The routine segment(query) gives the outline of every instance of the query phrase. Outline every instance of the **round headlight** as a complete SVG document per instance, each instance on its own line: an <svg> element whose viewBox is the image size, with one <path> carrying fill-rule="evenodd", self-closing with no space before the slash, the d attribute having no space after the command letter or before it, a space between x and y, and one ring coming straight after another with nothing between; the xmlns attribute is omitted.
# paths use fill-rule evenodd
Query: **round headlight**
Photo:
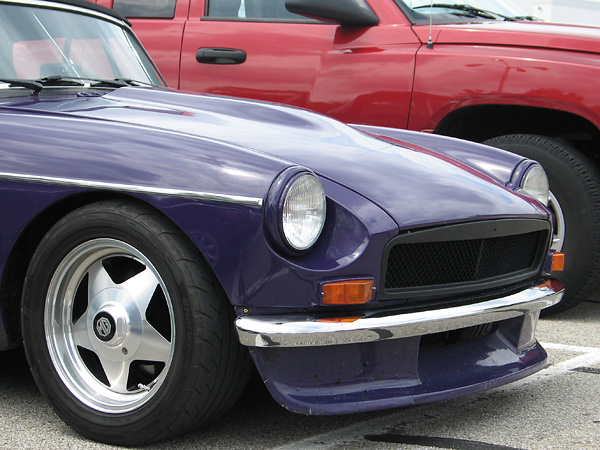
<svg viewBox="0 0 600 450"><path fill-rule="evenodd" d="M548 179L546 174L542 167L538 165L533 165L527 172L524 177L522 183L522 189L528 195L543 204L547 206L548 204L550 192Z"/></svg>
<svg viewBox="0 0 600 450"><path fill-rule="evenodd" d="M285 192L281 213L281 221L283 234L287 242L294 250L301 251L308 249L316 242L320 235L324 225L326 214L326 204L324 190L318 179L310 173L303 173L292 180Z"/></svg>

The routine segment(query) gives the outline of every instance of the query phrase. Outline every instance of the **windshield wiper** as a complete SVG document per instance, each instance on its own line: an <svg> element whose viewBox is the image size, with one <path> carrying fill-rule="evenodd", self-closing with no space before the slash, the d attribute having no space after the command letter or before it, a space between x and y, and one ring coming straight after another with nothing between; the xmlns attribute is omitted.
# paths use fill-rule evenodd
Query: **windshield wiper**
<svg viewBox="0 0 600 450"><path fill-rule="evenodd" d="M434 3L431 5L426 5L418 6L412 9L439 8L443 8L458 11L458 13L454 12L453 14L462 15L470 17L478 17L495 20L501 18L506 21L514 21L518 20L517 18L508 16L498 13L477 8L469 5L459 4Z"/></svg>
<svg viewBox="0 0 600 450"><path fill-rule="evenodd" d="M84 86L83 82L76 80L80 80L78 78L66 77L57 75L41 78L35 81L41 84L45 87L54 86L52 87L61 86Z"/></svg>
<svg viewBox="0 0 600 450"><path fill-rule="evenodd" d="M81 87L85 85L79 78L67 77L56 75L33 80L19 79L0 79L0 82L9 83L9 86L18 86L30 89L32 89L36 95L45 87Z"/></svg>
<svg viewBox="0 0 600 450"><path fill-rule="evenodd" d="M17 79L8 79L0 78L0 82L9 83L9 87L18 86L16 87L21 87L33 90L36 95L43 89L43 85L38 82L33 80Z"/></svg>
<svg viewBox="0 0 600 450"><path fill-rule="evenodd" d="M84 82L74 80L69 77L55 76L50 76L34 80L18 79L0 79L0 82L9 83L9 86L18 86L30 89L32 89L36 95L45 87L70 86L84 86Z"/></svg>
<svg viewBox="0 0 600 450"><path fill-rule="evenodd" d="M91 87L113 87L138 86L155 86L151 83L148 83L144 81L133 80L130 78L119 78L107 79L91 78L83 77L79 78L71 77L63 77L63 78L68 78L72 80L76 80L89 81Z"/></svg>
<svg viewBox="0 0 600 450"><path fill-rule="evenodd" d="M154 86L153 84L141 81L125 78L101 79L81 78L92 83L90 87L117 87L115 88L130 86L140 86L144 85L149 86Z"/></svg>
<svg viewBox="0 0 600 450"><path fill-rule="evenodd" d="M536 17L537 16L533 16L527 15L529 16L514 16L513 18L514 20L533 21L540 21L542 20Z"/></svg>
<svg viewBox="0 0 600 450"><path fill-rule="evenodd" d="M135 80L128 78L118 78L114 80L117 80L122 81L127 83L128 85L135 86L146 86L155 87L155 85L151 83L137 80Z"/></svg>
<svg viewBox="0 0 600 450"><path fill-rule="evenodd" d="M85 86L85 82L89 82L91 87L114 87L116 88L130 86L155 86L151 83L126 78L104 79L94 79L83 77L67 77L56 75L33 80L25 79L18 79L0 78L0 82L9 83L9 87L17 86L33 90L36 95L46 87L81 87Z"/></svg>
<svg viewBox="0 0 600 450"><path fill-rule="evenodd" d="M144 82L127 78L103 79L90 78L85 76L79 77L62 76L56 75L55 76L45 77L35 81L47 86L85 86L85 82L89 82L91 87L113 87L138 86L143 85L154 86L150 83Z"/></svg>

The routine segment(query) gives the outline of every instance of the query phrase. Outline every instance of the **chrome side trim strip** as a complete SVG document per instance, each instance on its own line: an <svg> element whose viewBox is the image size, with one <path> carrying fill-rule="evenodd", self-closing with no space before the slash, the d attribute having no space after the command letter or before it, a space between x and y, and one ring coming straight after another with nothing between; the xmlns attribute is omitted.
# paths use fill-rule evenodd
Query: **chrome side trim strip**
<svg viewBox="0 0 600 450"><path fill-rule="evenodd" d="M134 185L75 179L20 174L0 172L0 179L15 181L29 182L91 189L95 189L164 196L186 198L198 200L231 203L250 206L262 206L264 199L251 197L202 192Z"/></svg>
<svg viewBox="0 0 600 450"><path fill-rule="evenodd" d="M564 294L563 286L555 287L546 283L505 297L474 304L442 309L400 314L393 314L383 317L369 317L368 315L353 322L318 322L315 317L303 316L262 316L258 317L246 316L236 319L236 327L240 341L243 345L261 347L293 347L322 346L372 342L410 337L448 331L523 316L536 317L540 310L558 303Z"/></svg>

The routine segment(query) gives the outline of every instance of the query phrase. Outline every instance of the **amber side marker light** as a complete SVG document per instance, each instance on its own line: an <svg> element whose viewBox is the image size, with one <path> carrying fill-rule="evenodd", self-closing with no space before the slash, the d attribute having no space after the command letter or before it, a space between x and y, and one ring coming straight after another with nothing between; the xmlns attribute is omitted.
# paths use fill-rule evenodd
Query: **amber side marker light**
<svg viewBox="0 0 600 450"><path fill-rule="evenodd" d="M565 256L563 253L559 252L555 252L553 255L552 260L552 264L551 268L552 272L557 271L562 271L564 270L565 260Z"/></svg>
<svg viewBox="0 0 600 450"><path fill-rule="evenodd" d="M322 297L321 302L325 305L340 305L361 304L366 303L372 299L374 294L374 280L347 280L343 281L330 282L322 284Z"/></svg>

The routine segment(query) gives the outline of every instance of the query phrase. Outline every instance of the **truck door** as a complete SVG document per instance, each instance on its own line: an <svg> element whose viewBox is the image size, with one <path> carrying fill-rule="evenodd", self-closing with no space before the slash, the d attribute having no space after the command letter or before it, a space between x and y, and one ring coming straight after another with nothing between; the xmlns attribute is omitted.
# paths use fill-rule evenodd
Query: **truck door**
<svg viewBox="0 0 600 450"><path fill-rule="evenodd" d="M285 9L285 0L113 0L96 0L101 4L113 7L129 18L135 31L163 74L169 86L185 90L279 102L315 110L332 116L345 122L397 127L407 127L413 79L415 55L420 43L410 24L393 0L367 0L380 22L376 26L344 26L294 14ZM344 0L338 4L359 0Z"/></svg>
<svg viewBox="0 0 600 450"><path fill-rule="evenodd" d="M397 126L406 126L409 106L415 55L419 41L392 0L385 0L404 21L401 25L382 19L379 25L368 27L352 27L329 23L290 13L285 7L285 0L192 0L188 22L185 28L182 47L180 89L273 101L313 109L346 122Z"/></svg>

